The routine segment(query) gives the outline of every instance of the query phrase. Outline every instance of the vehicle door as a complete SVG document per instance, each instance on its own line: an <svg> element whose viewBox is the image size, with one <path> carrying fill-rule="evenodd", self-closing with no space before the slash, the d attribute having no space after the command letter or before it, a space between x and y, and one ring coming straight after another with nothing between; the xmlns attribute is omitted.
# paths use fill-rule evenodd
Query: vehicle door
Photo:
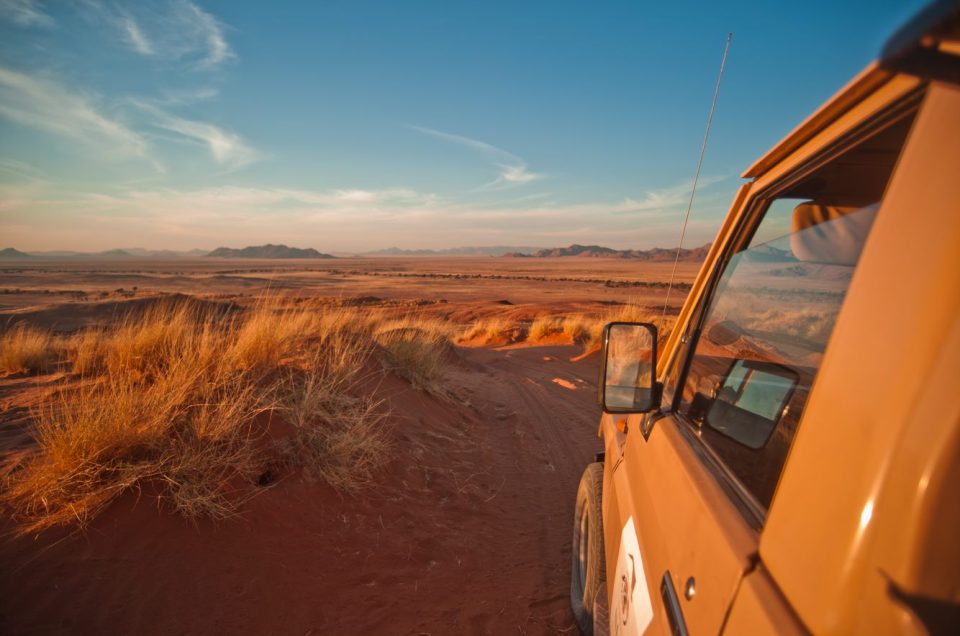
<svg viewBox="0 0 960 636"><path fill-rule="evenodd" d="M916 99L844 136L756 193L743 204L715 266L678 340L679 347L663 373L664 395L660 412L625 418L626 433L610 429L624 426L622 415L604 417L605 437L622 441L622 456L606 458L614 462L611 478L620 528L605 528L607 537L620 533L615 563L608 548L611 633L720 633L743 576L757 570L759 536L802 413L862 249L881 206L883 192L912 122Z"/></svg>

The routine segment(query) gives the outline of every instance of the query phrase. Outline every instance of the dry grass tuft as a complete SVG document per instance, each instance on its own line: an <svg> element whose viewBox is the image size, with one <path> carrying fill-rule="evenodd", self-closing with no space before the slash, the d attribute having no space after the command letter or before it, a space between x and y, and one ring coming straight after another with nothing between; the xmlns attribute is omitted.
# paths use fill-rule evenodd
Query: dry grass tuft
<svg viewBox="0 0 960 636"><path fill-rule="evenodd" d="M88 329L74 336L70 344L72 356L72 372L78 375L85 376L98 375L106 370L106 360L108 348L108 337L98 330Z"/></svg>
<svg viewBox="0 0 960 636"><path fill-rule="evenodd" d="M559 334L563 332L563 319L553 316L542 316L535 319L528 330L527 341L533 343L538 342L550 336Z"/></svg>
<svg viewBox="0 0 960 636"><path fill-rule="evenodd" d="M256 479L267 467L283 464L322 478L341 490L355 490L370 482L389 455L388 413L376 395L376 383L360 373L376 354L384 364L417 387L441 395L445 352L451 332L447 324L410 317L398 319L354 309L308 310L264 302L239 315L227 315L186 303L165 304L122 318L113 330L88 330L73 336L67 349L73 371L90 381L55 395L34 413L37 444L35 450L4 470L3 500L24 533L61 525L85 525L121 493L132 490L155 493L162 505L189 518L223 519L236 514L241 504L256 492ZM41 369L54 358L54 339L42 332L19 329L4 336L4 361L17 368ZM287 418L294 429L284 457L276 457L277 446L264 442L274 414Z"/></svg>
<svg viewBox="0 0 960 636"><path fill-rule="evenodd" d="M626 304L617 307L601 315L576 314L564 316L541 316L535 319L528 329L526 341L530 343L538 343L552 337L562 336L571 343L581 345L585 354L601 349L603 327L610 322L650 322L658 326L661 338L665 338L669 334L674 318L668 315L666 319L661 319L661 314L653 309L634 304Z"/></svg>
<svg viewBox="0 0 960 636"><path fill-rule="evenodd" d="M519 324L502 318L489 318L476 321L463 330L455 339L457 342L486 344L515 342L520 332Z"/></svg>
<svg viewBox="0 0 960 636"><path fill-rule="evenodd" d="M12 373L32 373L43 372L52 364L56 362L60 352L59 343L50 333L22 325L18 325L0 337L0 371Z"/></svg>
<svg viewBox="0 0 960 636"><path fill-rule="evenodd" d="M598 318L591 318L581 315L574 315L564 318L562 325L562 333L569 338L572 343L576 344L585 345L592 339L592 335L597 329Z"/></svg>
<svg viewBox="0 0 960 636"><path fill-rule="evenodd" d="M74 522L83 526L124 490L141 488L149 483L158 487L161 501L190 517L223 518L235 513L239 500L233 491L249 483L258 466L253 420L269 406L269 392L263 393L249 377L223 374L220 369L196 367L186 356L177 364L170 365L147 383L133 375L112 376L79 391L61 393L34 414L38 449L11 475L4 497L11 504L25 533Z"/></svg>
<svg viewBox="0 0 960 636"><path fill-rule="evenodd" d="M215 335L208 327L212 318L196 307L185 303L171 304L163 303L151 307L142 314L130 314L122 318L117 328L106 336L103 346L105 350L104 361L106 372L111 376L127 375L135 379L145 379L162 373L169 368L182 362L186 355L193 357L193 363L199 366L207 364L210 360L194 357L211 353L211 343L202 341Z"/></svg>
<svg viewBox="0 0 960 636"><path fill-rule="evenodd" d="M231 363L237 368L247 369L276 367L283 357L293 354L296 348L301 342L317 332L320 321L315 313L304 309L288 309L272 310L261 303L241 324L227 354Z"/></svg>
<svg viewBox="0 0 960 636"><path fill-rule="evenodd" d="M660 309L645 307L635 304L626 304L617 307L602 316L595 319L589 324L588 333L584 338L582 342L585 352L596 351L602 347L602 332L605 325L612 322L646 322L654 324L658 329L658 336L661 342L665 342L671 331L675 317L668 314L665 319Z"/></svg>
<svg viewBox="0 0 960 636"><path fill-rule="evenodd" d="M373 337L376 343L380 345L379 358L386 369L408 380L413 387L444 398L447 394L444 385L444 372L450 339L453 335L453 329L448 324L439 321L412 317L406 317L401 319L387 320L374 328Z"/></svg>
<svg viewBox="0 0 960 636"><path fill-rule="evenodd" d="M373 352L344 334L327 339L326 346L317 353L304 372L290 377L284 387L283 409L295 432L292 438L284 441L294 462L304 467L307 474L321 478L341 491L354 492L369 484L377 471L389 459L390 439L384 425L388 417L382 402L369 393L357 397L359 386L365 379L362 374Z"/></svg>

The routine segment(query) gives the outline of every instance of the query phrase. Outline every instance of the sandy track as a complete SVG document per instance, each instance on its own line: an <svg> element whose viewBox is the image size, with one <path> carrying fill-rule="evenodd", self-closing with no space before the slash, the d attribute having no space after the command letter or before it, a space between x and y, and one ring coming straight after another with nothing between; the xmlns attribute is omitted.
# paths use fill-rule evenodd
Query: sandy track
<svg viewBox="0 0 960 636"><path fill-rule="evenodd" d="M46 535L0 542L0 633L281 634L518 634L577 633L568 609L569 557L573 503L580 472L601 447L595 435L598 408L595 404L596 355L572 364L575 346L497 349L459 349L449 379L455 398L449 405L412 390L392 377L383 384L395 412L396 456L381 486L356 498L339 496L323 485L291 475L249 502L243 518L220 524L193 526L170 514L157 515L148 492L120 499L81 536Z"/></svg>

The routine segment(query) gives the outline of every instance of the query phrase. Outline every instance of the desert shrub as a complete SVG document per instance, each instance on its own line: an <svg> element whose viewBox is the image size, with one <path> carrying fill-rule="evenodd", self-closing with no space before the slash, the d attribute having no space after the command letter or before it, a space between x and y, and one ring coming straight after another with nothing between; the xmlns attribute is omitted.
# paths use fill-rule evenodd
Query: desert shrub
<svg viewBox="0 0 960 636"><path fill-rule="evenodd" d="M0 337L0 370L13 373L35 373L44 371L57 360L59 353L59 341L48 332L23 325L18 325Z"/></svg>

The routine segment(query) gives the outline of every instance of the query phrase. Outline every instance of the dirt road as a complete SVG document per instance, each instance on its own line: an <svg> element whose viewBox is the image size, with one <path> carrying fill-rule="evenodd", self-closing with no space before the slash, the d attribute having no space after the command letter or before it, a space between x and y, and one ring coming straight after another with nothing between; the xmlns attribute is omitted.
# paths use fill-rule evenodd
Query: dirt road
<svg viewBox="0 0 960 636"><path fill-rule="evenodd" d="M396 437L395 458L380 486L353 497L339 495L324 485L290 474L249 502L240 520L194 526L170 514L158 514L148 492L123 497L80 536L47 535L0 541L0 633L279 634L517 634L577 633L568 606L572 506L580 472L600 448L595 432L599 413L595 401L596 354L574 364L575 346L496 349L458 349L448 377L453 397L448 403L414 391L396 378L387 378L382 388L390 395Z"/></svg>

